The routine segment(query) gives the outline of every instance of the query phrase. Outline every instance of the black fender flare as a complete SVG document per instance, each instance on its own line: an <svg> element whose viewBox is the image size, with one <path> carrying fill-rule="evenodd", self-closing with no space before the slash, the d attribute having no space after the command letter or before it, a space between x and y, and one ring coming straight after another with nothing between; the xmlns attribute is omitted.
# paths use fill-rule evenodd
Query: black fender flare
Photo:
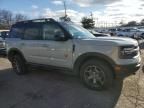
<svg viewBox="0 0 144 108"><path fill-rule="evenodd" d="M74 65L73 69L75 70L73 70L75 74L79 74L79 71L81 66L86 60L96 58L96 59L106 61L106 62L111 68L114 74L114 66L116 65L114 61L109 57L103 54L94 52L90 52L88 53L87 53L80 55L76 61L75 60Z"/></svg>
<svg viewBox="0 0 144 108"><path fill-rule="evenodd" d="M17 48L12 48L7 52L7 56L10 62L11 60L13 55L18 54L23 57L24 60L26 61L22 52Z"/></svg>

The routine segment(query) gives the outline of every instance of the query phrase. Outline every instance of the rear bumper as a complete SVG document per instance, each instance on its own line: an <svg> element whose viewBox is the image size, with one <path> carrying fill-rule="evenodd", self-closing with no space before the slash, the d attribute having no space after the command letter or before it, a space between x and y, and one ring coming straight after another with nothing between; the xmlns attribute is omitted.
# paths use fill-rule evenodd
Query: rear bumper
<svg viewBox="0 0 144 108"><path fill-rule="evenodd" d="M117 77L120 78L118 77L122 78L126 77L132 74L135 74L139 69L141 65L141 63L136 63L136 64L122 65L116 65L115 67L115 71L116 79Z"/></svg>

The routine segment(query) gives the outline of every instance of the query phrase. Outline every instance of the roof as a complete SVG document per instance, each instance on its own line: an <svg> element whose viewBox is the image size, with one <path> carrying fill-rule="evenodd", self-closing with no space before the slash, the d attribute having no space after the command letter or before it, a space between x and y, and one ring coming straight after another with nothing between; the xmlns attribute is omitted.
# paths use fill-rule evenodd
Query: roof
<svg viewBox="0 0 144 108"><path fill-rule="evenodd" d="M37 22L43 22L52 21L56 21L54 19L50 18L41 18L43 19L39 19L27 20L18 22L15 24L24 23Z"/></svg>

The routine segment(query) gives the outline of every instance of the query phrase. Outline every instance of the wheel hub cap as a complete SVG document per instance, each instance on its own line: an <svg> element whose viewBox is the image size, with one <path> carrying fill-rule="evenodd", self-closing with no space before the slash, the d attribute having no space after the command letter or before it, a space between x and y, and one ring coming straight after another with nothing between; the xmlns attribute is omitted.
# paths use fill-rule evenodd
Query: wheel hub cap
<svg viewBox="0 0 144 108"><path fill-rule="evenodd" d="M86 82L93 86L94 86L98 87L103 85L104 84L105 76L104 72L103 71L100 67L94 65L92 66L88 66L85 70L85 78Z"/></svg>

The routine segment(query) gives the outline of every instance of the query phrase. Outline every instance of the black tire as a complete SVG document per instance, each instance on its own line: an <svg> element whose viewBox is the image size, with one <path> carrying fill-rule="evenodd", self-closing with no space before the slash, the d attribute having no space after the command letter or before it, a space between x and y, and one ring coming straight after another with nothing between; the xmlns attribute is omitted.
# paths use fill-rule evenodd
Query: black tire
<svg viewBox="0 0 144 108"><path fill-rule="evenodd" d="M87 61L81 66L80 71L80 75L81 79L84 84L85 85L89 88L95 90L102 90L110 88L112 86L113 78L114 78L112 73L112 69L108 66L108 64L101 60L100 60L92 59L94 60L89 60ZM91 66L96 66L92 68L96 68L95 72L94 69L91 73L89 69L93 67ZM87 70L88 68L88 72Z"/></svg>
<svg viewBox="0 0 144 108"><path fill-rule="evenodd" d="M14 72L16 72L16 74L21 75L28 73L27 66L25 62L25 61L22 56L18 55L13 55L15 56L11 59L13 60L11 61Z"/></svg>

